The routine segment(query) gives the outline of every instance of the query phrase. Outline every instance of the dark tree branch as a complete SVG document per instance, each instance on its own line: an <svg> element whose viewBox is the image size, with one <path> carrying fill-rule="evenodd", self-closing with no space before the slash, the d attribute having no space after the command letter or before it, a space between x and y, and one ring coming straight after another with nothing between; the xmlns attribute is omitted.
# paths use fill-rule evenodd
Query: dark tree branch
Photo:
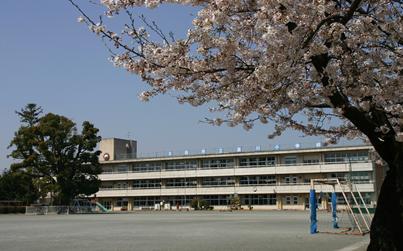
<svg viewBox="0 0 403 251"><path fill-rule="evenodd" d="M352 18L354 13L358 8L361 2L361 0L355 0L351 5L348 11L344 16L340 15L339 14L330 16L324 19L319 23L314 31L310 33L304 42L302 48L303 48L307 47L310 42L312 41L315 36L324 25L329 25L333 23L340 23L344 25Z"/></svg>

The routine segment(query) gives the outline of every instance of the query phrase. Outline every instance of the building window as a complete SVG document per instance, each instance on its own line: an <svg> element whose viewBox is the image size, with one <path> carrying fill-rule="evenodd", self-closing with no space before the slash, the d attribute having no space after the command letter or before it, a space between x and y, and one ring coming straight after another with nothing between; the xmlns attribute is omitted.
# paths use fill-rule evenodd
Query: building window
<svg viewBox="0 0 403 251"><path fill-rule="evenodd" d="M262 157L244 158L240 158L239 163L240 167L247 168L247 167L266 166L274 166L275 164L275 157L269 156L267 157Z"/></svg>
<svg viewBox="0 0 403 251"><path fill-rule="evenodd" d="M295 165L297 162L297 157L295 156L288 156L284 157L284 164L287 165Z"/></svg>
<svg viewBox="0 0 403 251"><path fill-rule="evenodd" d="M235 182L234 177L208 177L202 179L202 185L206 187L223 186L234 186L235 184Z"/></svg>
<svg viewBox="0 0 403 251"><path fill-rule="evenodd" d="M116 205L118 207L127 207L128 205L128 199L126 198L117 198Z"/></svg>
<svg viewBox="0 0 403 251"><path fill-rule="evenodd" d="M165 183L165 185L167 188L172 187L196 187L197 185L197 180L194 178L179 178L175 179L167 179Z"/></svg>
<svg viewBox="0 0 403 251"><path fill-rule="evenodd" d="M163 162L145 162L143 163L137 163L133 164L132 169L133 172L157 172L161 171L162 163Z"/></svg>
<svg viewBox="0 0 403 251"><path fill-rule="evenodd" d="M128 172L129 168L127 165L118 165L117 168L117 172L120 173Z"/></svg>
<svg viewBox="0 0 403 251"><path fill-rule="evenodd" d="M346 181L346 173L332 173L327 175L330 175L330 178L336 178L340 180L341 181Z"/></svg>
<svg viewBox="0 0 403 251"><path fill-rule="evenodd" d="M303 163L305 164L303 165L314 165L319 163L319 159L304 159Z"/></svg>
<svg viewBox="0 0 403 251"><path fill-rule="evenodd" d="M259 194L261 195L253 194L249 194L245 195L240 195L241 203L243 205L276 205L276 195L274 194Z"/></svg>
<svg viewBox="0 0 403 251"><path fill-rule="evenodd" d="M370 205L371 203L371 198L373 194L373 193L372 193L365 192L361 193L362 198L363 197L365 204ZM344 205L346 205L347 204L344 197L341 193L337 193L337 204ZM348 194L350 193L346 194L347 199L350 204L351 205L355 204L354 200L351 195L352 194ZM356 200L361 204L361 202L360 198L357 197L357 195L354 196L356 196Z"/></svg>
<svg viewBox="0 0 403 251"><path fill-rule="evenodd" d="M136 207L153 207L154 209L155 204L160 204L163 200L165 204L169 204L172 206L178 205L183 206L190 205L190 201L192 200L192 196L162 196L164 197L156 196L144 196L140 197L134 197L133 206Z"/></svg>
<svg viewBox="0 0 403 251"><path fill-rule="evenodd" d="M103 201L102 200L101 205L107 209L107 210L111 210L112 206L112 202L110 201Z"/></svg>
<svg viewBox="0 0 403 251"><path fill-rule="evenodd" d="M107 167L103 167L103 169L102 173L113 173L113 167L109 166L105 166Z"/></svg>
<svg viewBox="0 0 403 251"><path fill-rule="evenodd" d="M193 170L197 168L197 161L195 160L185 160L183 161L173 161L167 162L166 166L166 170L168 171L181 170Z"/></svg>
<svg viewBox="0 0 403 251"><path fill-rule="evenodd" d="M112 190L114 188L112 183L102 183L100 187L100 190Z"/></svg>
<svg viewBox="0 0 403 251"><path fill-rule="evenodd" d="M234 160L232 159L211 159L209 160L203 160L202 163L202 168L205 169L217 169L226 168L230 168L234 167Z"/></svg>
<svg viewBox="0 0 403 251"><path fill-rule="evenodd" d="M324 159L326 163L340 163L359 162L367 162L368 160L368 151L359 151L357 152L335 152L325 153L324 155Z"/></svg>
<svg viewBox="0 0 403 251"><path fill-rule="evenodd" d="M146 196L142 197L134 197L133 207L154 207L155 204L159 204L161 202L161 198L158 196Z"/></svg>
<svg viewBox="0 0 403 251"><path fill-rule="evenodd" d="M190 203L193 197L191 196L169 196L165 197L165 196L161 199L166 203L172 205L170 206L174 206L178 205L181 206L185 206L190 205Z"/></svg>
<svg viewBox="0 0 403 251"><path fill-rule="evenodd" d="M157 179L152 179L148 180L134 180L132 185L133 187L133 189L145 189L160 188L161 186L161 180Z"/></svg>
<svg viewBox="0 0 403 251"><path fill-rule="evenodd" d="M267 175L269 176L241 176L239 181L241 186L256 185L274 185L276 184L276 180L275 176L271 175Z"/></svg>
<svg viewBox="0 0 403 251"><path fill-rule="evenodd" d="M298 196L287 196L285 197L286 205L297 205L298 203Z"/></svg>
<svg viewBox="0 0 403 251"><path fill-rule="evenodd" d="M202 196L202 199L206 201L207 201L208 204L214 206L225 205L229 205L231 196L229 195L204 195L206 196Z"/></svg>
<svg viewBox="0 0 403 251"><path fill-rule="evenodd" d="M368 172L363 171L359 172L351 172L351 181L354 183L370 183L372 181L371 172Z"/></svg>
<svg viewBox="0 0 403 251"><path fill-rule="evenodd" d="M115 183L113 187L113 189L120 190L124 190L128 188L128 183L126 182L117 182L119 183Z"/></svg>
<svg viewBox="0 0 403 251"><path fill-rule="evenodd" d="M360 183L368 183L372 182L372 176L371 172L363 171L356 171L358 172L344 173L331 173L330 176L332 178L337 178L341 181L343 181L350 180L351 182L359 184Z"/></svg>
<svg viewBox="0 0 403 251"><path fill-rule="evenodd" d="M296 176L287 176L285 177L284 178L284 182L287 184L296 184L298 180Z"/></svg>

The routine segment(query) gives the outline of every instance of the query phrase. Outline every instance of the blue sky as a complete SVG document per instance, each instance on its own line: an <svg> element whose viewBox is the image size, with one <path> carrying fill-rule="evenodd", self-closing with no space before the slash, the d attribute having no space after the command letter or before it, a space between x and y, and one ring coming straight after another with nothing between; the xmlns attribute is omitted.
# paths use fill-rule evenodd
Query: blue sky
<svg viewBox="0 0 403 251"><path fill-rule="evenodd" d="M207 107L194 108L188 105L180 105L171 96L160 96L147 103L140 102L136 96L147 87L139 78L113 66L108 60L109 54L102 42L83 25L76 22L79 13L65 0L2 0L0 20L0 113L1 117L0 130L0 170L8 167L13 160L5 158L11 152L7 147L19 125L18 118L14 112L31 102L41 105L45 112L51 112L67 116L80 125L85 119L91 121L100 131L100 136L127 138L129 134L138 141L139 152L147 153L157 151L180 150L190 149L195 150L206 148L265 145L272 145L276 144L291 145L297 142L314 144L320 139L311 137L302 138L299 133L290 132L271 141L266 138L270 128L266 125L257 125L252 131L245 131L241 127L231 128L225 126L215 127L198 122L207 116L215 117L207 112ZM172 31L180 36L185 33L192 20L191 14L193 10L189 7L166 6L153 10L139 10L161 25L164 30Z"/></svg>

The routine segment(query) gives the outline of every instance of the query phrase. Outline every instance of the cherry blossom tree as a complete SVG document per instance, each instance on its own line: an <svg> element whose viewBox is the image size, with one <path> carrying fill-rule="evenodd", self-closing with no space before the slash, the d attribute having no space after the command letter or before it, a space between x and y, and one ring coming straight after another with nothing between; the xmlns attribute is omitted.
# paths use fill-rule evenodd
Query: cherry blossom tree
<svg viewBox="0 0 403 251"><path fill-rule="evenodd" d="M227 124L231 126L241 125L248 130L256 123L273 124L274 128L269 137L280 135L287 127L303 132L307 135L326 135L330 144L342 137L352 138L363 137L369 141L389 168L382 186L374 219L371 228L371 240L368 250L403 250L402 232L403 226L403 83L402 79L403 29L402 21L403 1L399 0L362 1L356 0L216 0L101 0L106 16L127 15L127 23L120 32L110 30L102 17L99 23L86 14L73 0L68 0L82 13L78 21L86 23L91 31L110 42L115 48L111 51L113 64L141 77L151 87L139 96L146 101L156 95L174 91L180 103L188 103L194 106L206 104L212 105L211 111L221 116L207 121L215 125ZM179 39L170 34L166 35L156 24L142 17L136 17L130 12L132 8L143 6L154 8L164 3L192 5L199 10L186 36Z"/></svg>

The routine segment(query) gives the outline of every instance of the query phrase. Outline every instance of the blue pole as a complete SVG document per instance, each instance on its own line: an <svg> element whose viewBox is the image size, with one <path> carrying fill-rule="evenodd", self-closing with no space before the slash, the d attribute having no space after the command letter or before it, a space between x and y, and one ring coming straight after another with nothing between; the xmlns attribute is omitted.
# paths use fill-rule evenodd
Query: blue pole
<svg viewBox="0 0 403 251"><path fill-rule="evenodd" d="M317 233L317 209L316 200L315 191L316 190L312 189L310 191L310 233L313 234Z"/></svg>
<svg viewBox="0 0 403 251"><path fill-rule="evenodd" d="M338 224L337 213L337 196L335 192L332 192L331 198L332 212L332 216L333 228L337 229L338 228L339 228Z"/></svg>

